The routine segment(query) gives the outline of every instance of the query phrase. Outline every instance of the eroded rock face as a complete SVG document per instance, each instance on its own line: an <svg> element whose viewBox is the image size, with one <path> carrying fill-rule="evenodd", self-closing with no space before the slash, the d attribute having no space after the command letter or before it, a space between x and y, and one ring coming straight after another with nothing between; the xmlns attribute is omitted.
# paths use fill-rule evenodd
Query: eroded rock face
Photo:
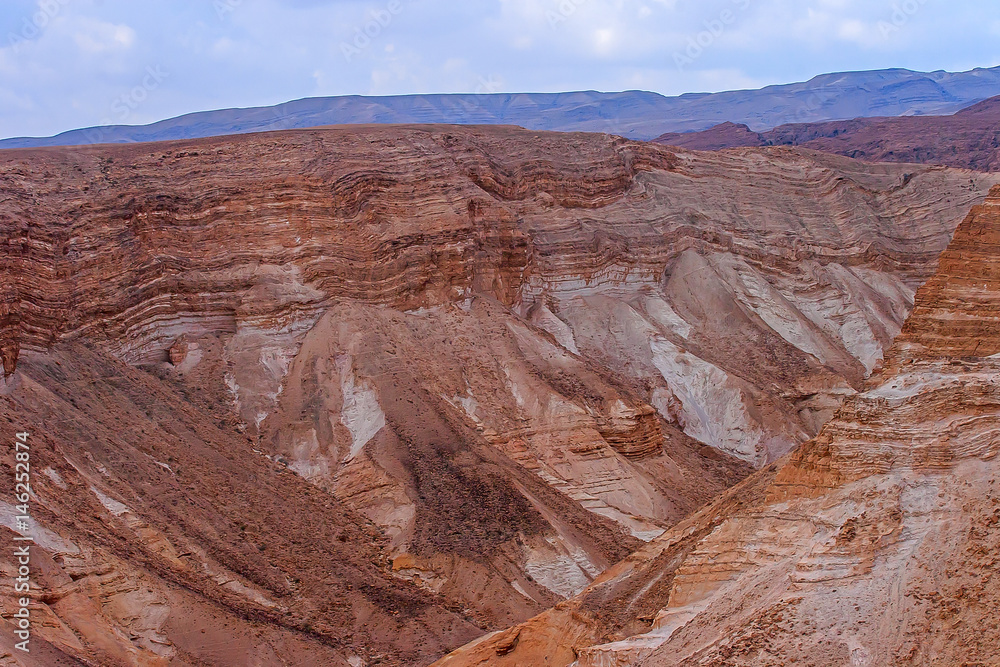
<svg viewBox="0 0 1000 667"><path fill-rule="evenodd" d="M1000 451L1000 367L996 320L1000 294L997 266L1000 258L1000 187L960 225L933 278L917 292L915 309L888 355L883 369L813 438L780 463L759 472L612 569L573 600L507 632L469 646L440 661L442 665L476 664L490 654L490 664L531 664L537 655L552 656L548 664L602 665L900 664L991 664L1000 650L997 615L1000 599L995 573L1000 546L1000 490L997 486L997 456ZM517 635L517 646L508 650L508 637Z"/></svg>
<svg viewBox="0 0 1000 667"><path fill-rule="evenodd" d="M660 136L655 142L695 150L712 150L748 146L799 146L871 161L936 164L982 171L997 171L1000 167L1000 97L992 97L950 115L913 115L806 123L791 123L756 133L746 125L726 122L706 130L684 134L671 133Z"/></svg>
<svg viewBox="0 0 1000 667"><path fill-rule="evenodd" d="M0 419L5 434L27 429L31 432L32 535L33 611L32 655L45 655L38 664L162 665L169 664L348 664L382 655L395 664L420 663L459 640L481 632L471 617L392 575L384 536L354 511L272 460L237 432L231 406L211 391L179 385L171 379L139 370L79 343L64 343L44 355L27 351L11 386L5 388ZM12 545L14 508L5 507L5 544ZM7 555L0 566L7 577L16 571L16 560ZM9 621L2 646L16 657Z"/></svg>
<svg viewBox="0 0 1000 667"><path fill-rule="evenodd" d="M425 663L480 633L516 624L582 591L612 565L760 466L765 467L816 432L880 361L961 215L998 177L935 168L870 165L803 151L700 155L600 135L532 133L511 128L385 127L310 130L164 144L8 152L2 166L0 347L4 356L3 407L9 420L46 433L43 525L85 560L69 563L62 547L45 548L54 564L46 596L79 569L122 573L129 596L120 601L97 584L78 587L79 605L52 606L52 626L76 628L97 604L105 625L42 635L59 651L89 659L205 661L219 642L241 642L295 664L306 653L288 643L293 634L334 663L353 660ZM201 639L181 619L215 599L232 630ZM71 502L89 508L101 530L69 523ZM272 550L311 554L305 577L293 557L271 558ZM220 471L202 483L186 477L205 465ZM267 511L270 523L256 525L240 515ZM148 599L160 612L136 616L133 608ZM180 522L175 502L199 510ZM287 529L269 514L293 513ZM356 652L331 639L349 636ZM318 520L331 534L307 531ZM250 639L267 626L266 642Z"/></svg>

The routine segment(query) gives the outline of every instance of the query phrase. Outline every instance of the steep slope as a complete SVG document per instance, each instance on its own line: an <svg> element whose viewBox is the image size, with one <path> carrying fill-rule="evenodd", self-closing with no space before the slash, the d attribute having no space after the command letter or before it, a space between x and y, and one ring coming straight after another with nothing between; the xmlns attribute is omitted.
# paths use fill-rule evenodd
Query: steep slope
<svg viewBox="0 0 1000 667"><path fill-rule="evenodd" d="M997 455L1000 451L1000 326L1000 187L960 225L933 278L917 292L915 308L889 354L884 368L818 435L779 464L756 475L611 570L580 595L520 627L477 641L441 661L440 665L489 664L533 664L536 656L550 656L546 664L605 665L744 665L769 664L854 665L993 664L1000 649L997 615L1000 602L995 574L1000 545L1000 491L997 487Z"/></svg>
<svg viewBox="0 0 1000 667"><path fill-rule="evenodd" d="M656 138L657 143L697 150L717 150L725 148L752 146L798 146L835 153L862 160L938 164L981 171L1000 171L1000 97L994 97L949 116L910 116L895 118L862 118L846 121L788 124L763 132L754 132L745 125L725 123L704 131L685 134L671 133Z"/></svg>
<svg viewBox="0 0 1000 667"><path fill-rule="evenodd" d="M28 530L16 529L11 498L3 501L5 555L0 563L6 578L18 571L11 538L16 532L36 538L31 554L33 635L30 655L51 651L39 664L64 664L115 665L290 664L349 665L381 655L392 664L419 664L479 630L468 614L392 576L387 567L388 550L381 533L350 509L266 457L235 430L230 406L203 392L173 385L79 343L64 343L44 355L29 353L0 396L0 421L5 439L13 443L14 433L29 429L33 521ZM13 622L5 618L2 647L19 662L24 653L13 650ZM5 587L4 610L14 610L13 587ZM2 465L12 479L12 455Z"/></svg>
<svg viewBox="0 0 1000 667"><path fill-rule="evenodd" d="M721 122L745 123L759 131L791 122L810 122L873 116L950 113L1000 93L1000 66L960 72L920 72L898 69L823 74L805 82L771 86L760 89L688 94L672 97L644 91L614 92L441 94L376 97L350 96L299 99L271 107L225 109L194 113L142 126L107 126L73 130L47 138L21 137L0 140L0 148L32 147L173 140L339 124L403 123L492 124L522 126L532 130L607 132L635 139L651 139L663 133L703 130Z"/></svg>
<svg viewBox="0 0 1000 667"><path fill-rule="evenodd" d="M55 562L41 599L54 602L44 638L69 655L155 662L157 651L194 665L213 647L265 633L271 651L293 663L317 645L329 646L328 660L375 659L422 664L481 632L516 624L576 594L612 565L736 482L816 433L882 358L965 209L982 200L996 176L939 168L865 164L820 153L778 149L719 155L688 153L601 135L535 133L511 128L357 127L283 132L177 143L7 151L0 167L0 342L4 363L2 410L10 427L44 434L38 491L50 510L38 517L52 539L42 550ZM79 585L73 605L54 604L81 571L135 584L161 615L145 621L98 577ZM101 529L72 524L73 506L84 507ZM208 609L228 623L229 634L198 637L213 626ZM181 522L174 501L194 510ZM301 575L292 553L309 557ZM310 533L318 516L330 531ZM80 622L102 613L101 628Z"/></svg>

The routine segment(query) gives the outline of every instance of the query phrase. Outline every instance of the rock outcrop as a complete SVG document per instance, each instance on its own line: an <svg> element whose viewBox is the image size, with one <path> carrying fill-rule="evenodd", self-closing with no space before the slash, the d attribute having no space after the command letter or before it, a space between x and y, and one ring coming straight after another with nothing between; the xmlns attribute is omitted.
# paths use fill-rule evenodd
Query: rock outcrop
<svg viewBox="0 0 1000 667"><path fill-rule="evenodd" d="M950 115L943 116L911 115L889 118L858 118L851 120L787 124L763 132L754 132L747 125L728 122L699 132L665 134L655 139L658 143L695 150L717 150L736 147L795 146L835 153L860 160L933 164L991 172L1000 171L1000 97L993 97Z"/></svg>
<svg viewBox="0 0 1000 667"><path fill-rule="evenodd" d="M161 144L7 151L0 169L0 343L5 369L0 402L8 428L41 433L36 483L47 568L39 601L49 609L41 638L66 655L102 664L210 661L227 641L246 646L245 660L297 662L313 649L328 663L424 664L477 635L522 622L588 588L609 567L660 534L757 468L767 467L818 431L875 368L912 307L912 292L931 275L960 218L1000 177L939 168L866 164L793 149L705 155L599 135L534 133L519 129L432 127L330 128Z"/></svg>
<svg viewBox="0 0 1000 667"><path fill-rule="evenodd" d="M758 473L607 572L577 597L514 629L476 641L438 663L442 665L495 664L536 664L540 655L555 665L746 665L769 664L856 665L993 664L1000 650L999 591L995 575L1000 545L1000 491L997 487L997 456L1000 450L1000 341L996 319L1000 303L1000 187L960 225L933 278L917 292L915 307L883 367L819 434L782 461Z"/></svg>

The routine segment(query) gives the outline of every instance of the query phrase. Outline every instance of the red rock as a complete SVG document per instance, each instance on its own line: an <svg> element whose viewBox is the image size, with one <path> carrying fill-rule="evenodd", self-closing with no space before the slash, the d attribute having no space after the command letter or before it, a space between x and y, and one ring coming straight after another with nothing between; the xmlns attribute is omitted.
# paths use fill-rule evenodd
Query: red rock
<svg viewBox="0 0 1000 667"><path fill-rule="evenodd" d="M724 123L704 131L681 134L673 133L660 136L655 142L695 150L713 150L750 146L795 146L834 153L862 160L934 164L985 171L1000 171L1000 97L994 97L947 116L905 116L886 118L859 118L854 120L788 124L760 133L750 131L747 126Z"/></svg>
<svg viewBox="0 0 1000 667"><path fill-rule="evenodd" d="M39 636L66 654L103 665L110 660L301 664L307 655L327 665L382 657L391 664L424 664L481 633L520 623L588 587L601 572L729 487L816 433L880 359L910 310L913 289L929 277L959 218L999 177L933 168L873 165L793 149L708 156L604 136L435 126L318 129L172 143L5 152L1 167L0 340L8 375L0 387L1 423L40 434L35 488L52 564L42 581L49 622ZM601 639L571 624L547 635L564 657ZM580 613L628 617L633 611L616 596ZM649 583L646 617L670 585L670 576ZM751 484L716 507L752 502L764 492ZM540 642L528 631L509 650L511 661ZM942 467L947 454L928 447L920 465ZM713 582L740 568L729 562L713 574Z"/></svg>
<svg viewBox="0 0 1000 667"><path fill-rule="evenodd" d="M826 664L989 664L1000 651L996 622L1000 591L991 566L1000 551L1000 492L996 487L1000 445L1000 362L996 355L996 311L1000 303L1000 275L993 266L1000 260L1000 187L959 226L936 274L917 292L914 310L888 355L884 367L819 433L783 461L757 473L610 570L577 597L507 632L518 632L518 645L496 664L532 664L545 655L555 665L737 665L797 663ZM489 637L456 651L435 664L449 667L473 664L498 641ZM651 608L659 608L651 630L641 625Z"/></svg>

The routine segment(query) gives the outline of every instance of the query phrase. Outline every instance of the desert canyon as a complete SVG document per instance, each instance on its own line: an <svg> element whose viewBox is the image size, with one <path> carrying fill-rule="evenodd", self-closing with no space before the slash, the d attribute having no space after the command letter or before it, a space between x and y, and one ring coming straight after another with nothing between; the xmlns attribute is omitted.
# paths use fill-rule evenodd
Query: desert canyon
<svg viewBox="0 0 1000 667"><path fill-rule="evenodd" d="M0 155L0 425L32 432L38 578L35 650L26 658L0 643L1 665L343 665L852 665L997 664L999 492L995 485L1000 411L1000 174L927 164L866 162L803 147L755 146L703 152L601 134L538 132L509 126L358 125L140 144L10 149ZM17 570L8 548L0 556L5 577Z"/></svg>

